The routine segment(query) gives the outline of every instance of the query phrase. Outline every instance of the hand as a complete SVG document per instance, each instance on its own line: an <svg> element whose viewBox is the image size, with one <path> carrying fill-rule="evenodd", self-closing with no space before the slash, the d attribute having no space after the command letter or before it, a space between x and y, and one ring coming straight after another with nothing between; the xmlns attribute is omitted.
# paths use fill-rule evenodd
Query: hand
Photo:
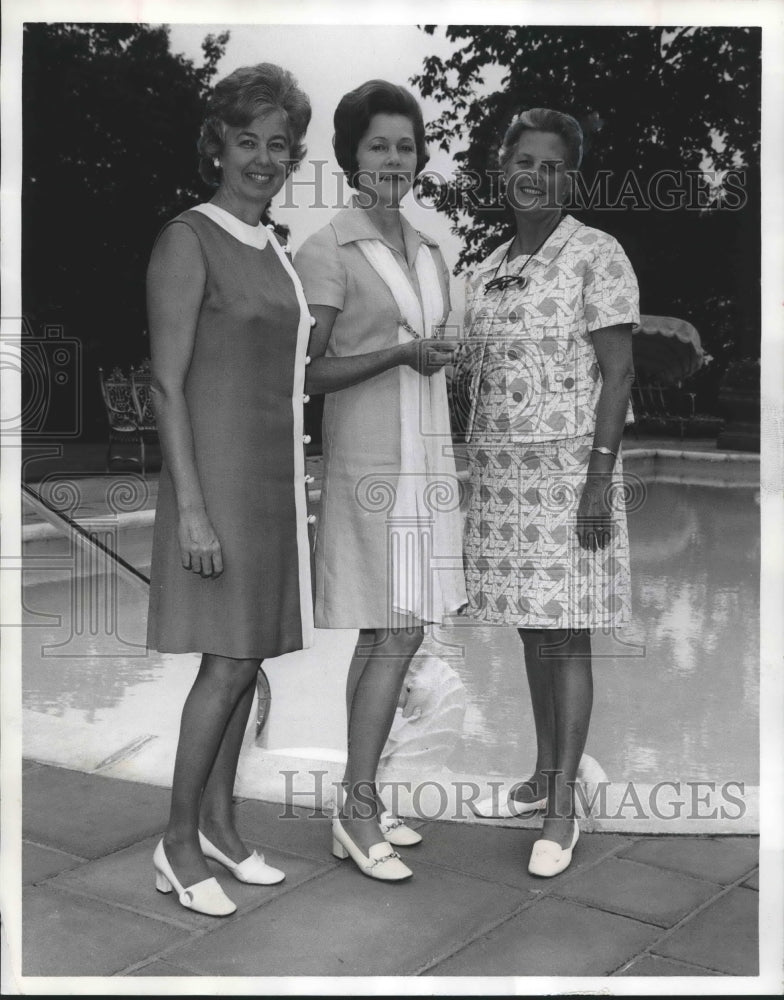
<svg viewBox="0 0 784 1000"><path fill-rule="evenodd" d="M198 574L204 578L217 578L223 571L222 552L220 543L205 510L201 510L182 512L179 517L178 534L183 568Z"/></svg>
<svg viewBox="0 0 784 1000"><path fill-rule="evenodd" d="M581 547L594 552L598 549L604 549L609 543L615 530L610 503L610 497L612 481L611 474L597 473L590 473L586 482L578 505L576 530Z"/></svg>
<svg viewBox="0 0 784 1000"><path fill-rule="evenodd" d="M459 346L457 342L433 338L413 340L403 345L401 349L401 363L405 364L422 375L429 377L441 370L444 366L453 363Z"/></svg>

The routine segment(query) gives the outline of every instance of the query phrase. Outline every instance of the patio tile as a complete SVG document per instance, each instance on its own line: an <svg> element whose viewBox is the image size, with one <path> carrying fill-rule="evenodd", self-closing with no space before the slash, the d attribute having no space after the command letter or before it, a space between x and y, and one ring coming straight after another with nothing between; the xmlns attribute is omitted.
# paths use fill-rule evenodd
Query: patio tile
<svg viewBox="0 0 784 1000"><path fill-rule="evenodd" d="M23 884L34 884L42 881L52 876L85 863L83 859L73 855L34 844L23 842L22 847L22 878Z"/></svg>
<svg viewBox="0 0 784 1000"><path fill-rule="evenodd" d="M759 871L757 868L748 879L743 882L743 885L751 889L758 891L759 889Z"/></svg>
<svg viewBox="0 0 784 1000"><path fill-rule="evenodd" d="M449 822L428 822L420 828L424 842L405 854L413 860L421 860L431 864L535 892L546 892L555 887L553 883L527 874L527 866L533 844L540 834L539 830ZM628 842L628 838L607 834L591 834L582 836L575 851L572 870L578 871L595 862L600 858Z"/></svg>
<svg viewBox="0 0 784 1000"><path fill-rule="evenodd" d="M716 885L679 874L617 858L609 858L586 871L579 872L555 886L554 891L557 895L579 901L595 907L663 927L670 927L720 891Z"/></svg>
<svg viewBox="0 0 784 1000"><path fill-rule="evenodd" d="M731 884L758 864L758 837L723 837L653 836L638 839L628 848L620 852L620 857L680 872L718 884Z"/></svg>
<svg viewBox="0 0 784 1000"><path fill-rule="evenodd" d="M725 974L750 976L758 974L758 894L748 889L734 888L692 918L654 949L657 954L677 960L690 961Z"/></svg>
<svg viewBox="0 0 784 1000"><path fill-rule="evenodd" d="M128 782L46 765L26 774L23 785L23 837L37 843L83 857L97 858L164 829L168 818L169 790L135 782Z"/></svg>
<svg viewBox="0 0 784 1000"><path fill-rule="evenodd" d="M703 969L697 966L658 957L654 955L645 955L634 961L626 968L613 974L617 977L626 976L645 976L649 977L666 976L715 976L719 973L709 970Z"/></svg>
<svg viewBox="0 0 784 1000"><path fill-rule="evenodd" d="M540 900L500 926L469 944L451 957L427 970L427 976L592 976L606 975L650 945L660 932L650 925L579 905L571 901L547 897Z"/></svg>
<svg viewBox="0 0 784 1000"><path fill-rule="evenodd" d="M132 972L122 974L135 977L190 977L195 974L182 969L165 960L156 960Z"/></svg>
<svg viewBox="0 0 784 1000"><path fill-rule="evenodd" d="M321 975L412 975L462 942L514 912L525 897L516 890L426 866L417 867L412 880L399 884L383 883L364 877L348 859L337 869L248 914L230 926L223 927L166 955L169 962L210 975Z"/></svg>
<svg viewBox="0 0 784 1000"><path fill-rule="evenodd" d="M29 976L86 976L111 975L187 937L188 931L135 913L45 887L27 890L23 900L23 925L22 962L23 974Z"/></svg>
<svg viewBox="0 0 784 1000"><path fill-rule="evenodd" d="M174 893L164 894L155 890L152 856L158 835L142 842L57 877L50 884L55 887L90 895L195 929L216 926L215 918L188 910L180 905ZM251 886L238 881L216 862L208 862L209 867L238 908L237 913L225 919L232 922L248 911L265 904L331 866L298 857L289 856L264 848L267 862L286 871L287 879L275 886Z"/></svg>
<svg viewBox="0 0 784 1000"><path fill-rule="evenodd" d="M330 817L321 813L315 815L311 809L253 800L245 800L235 807L235 817L238 831L243 838L289 853L326 861L334 861L330 851L331 843ZM297 818L291 818L292 811Z"/></svg>

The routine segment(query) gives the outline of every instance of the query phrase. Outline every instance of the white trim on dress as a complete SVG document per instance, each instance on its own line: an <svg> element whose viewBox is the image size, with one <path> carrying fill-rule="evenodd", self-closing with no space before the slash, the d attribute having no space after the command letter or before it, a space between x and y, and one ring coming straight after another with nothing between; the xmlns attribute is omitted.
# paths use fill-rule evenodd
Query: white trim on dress
<svg viewBox="0 0 784 1000"><path fill-rule="evenodd" d="M265 226L259 223L255 226L247 224L226 210L212 203L203 203L195 206L192 210L200 212L205 215L239 241L249 246L262 250L266 247L271 238Z"/></svg>

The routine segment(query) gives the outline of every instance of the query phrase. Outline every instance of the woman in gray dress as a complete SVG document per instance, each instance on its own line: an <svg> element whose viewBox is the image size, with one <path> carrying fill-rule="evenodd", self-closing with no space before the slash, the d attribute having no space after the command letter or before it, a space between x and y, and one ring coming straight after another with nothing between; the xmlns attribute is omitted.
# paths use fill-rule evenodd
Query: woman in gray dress
<svg viewBox="0 0 784 1000"><path fill-rule="evenodd" d="M176 889L182 906L212 915L226 915L236 908L210 874L205 856L221 862L239 881L268 885L285 877L242 843L233 821L231 796L260 661L310 645L313 628L305 488L303 429L304 377L310 318L298 279L275 234L259 220L304 152L302 141L311 115L308 99L288 72L268 63L236 70L217 85L209 102L199 144L201 176L217 188L211 200L183 213L164 227L154 246L148 272L148 303L155 409L164 459L154 529L147 645L163 652L201 652L201 665L183 710L173 778L169 824L153 855L158 890Z"/></svg>

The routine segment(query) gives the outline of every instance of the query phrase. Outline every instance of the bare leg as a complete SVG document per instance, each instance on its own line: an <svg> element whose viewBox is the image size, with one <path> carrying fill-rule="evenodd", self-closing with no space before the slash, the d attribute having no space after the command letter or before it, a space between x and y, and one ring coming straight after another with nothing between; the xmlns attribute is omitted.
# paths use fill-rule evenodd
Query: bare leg
<svg viewBox="0 0 784 1000"><path fill-rule="evenodd" d="M540 660L545 667L549 664L551 669L555 727L555 773L543 828L543 838L555 841L565 848L571 841L575 811L574 790L578 768L586 742L592 709L593 693L590 633L586 630L553 630L545 632L540 649Z"/></svg>
<svg viewBox="0 0 784 1000"><path fill-rule="evenodd" d="M378 825L378 804L375 792L376 773L381 754L391 728L401 688L410 663L423 640L423 628L417 627L406 629L376 629L373 649L357 682L349 715L348 757L345 775L346 793L340 818L347 833L366 854L371 845L384 840Z"/></svg>
<svg viewBox="0 0 784 1000"><path fill-rule="evenodd" d="M254 696L255 678L240 696L227 725L201 799L200 817L200 828L209 840L233 861L241 862L252 854L242 842L236 830L233 813L233 792L240 752Z"/></svg>
<svg viewBox="0 0 784 1000"><path fill-rule="evenodd" d="M199 671L183 708L173 779L170 815L164 841L166 855L181 884L186 887L211 876L199 846L198 833L200 801L230 718L238 702L255 677L260 660L238 660L204 653Z"/></svg>
<svg viewBox="0 0 784 1000"><path fill-rule="evenodd" d="M534 774L511 791L513 798L521 802L528 803L540 800L547 795L547 774L556 768L556 735L552 661L542 660L540 653L542 645L548 642L547 633L542 630L518 629L525 650L525 664L532 704L537 742L537 758Z"/></svg>

